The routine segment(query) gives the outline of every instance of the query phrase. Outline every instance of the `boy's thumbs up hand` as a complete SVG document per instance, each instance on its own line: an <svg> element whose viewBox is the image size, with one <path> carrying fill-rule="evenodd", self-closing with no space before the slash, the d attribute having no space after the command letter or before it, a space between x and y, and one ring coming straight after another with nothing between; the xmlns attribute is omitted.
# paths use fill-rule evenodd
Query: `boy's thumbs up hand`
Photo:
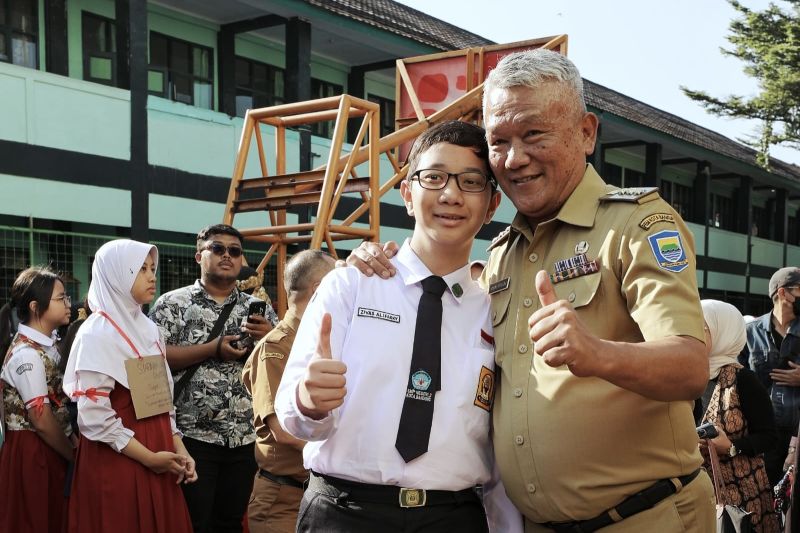
<svg viewBox="0 0 800 533"><path fill-rule="evenodd" d="M546 271L538 271L534 284L542 307L531 315L528 322L530 337L534 344L534 349L550 367L558 367L566 364L574 375L583 377L597 375L598 358L596 356L597 337L591 334L583 324L570 304L563 300L558 300L552 283Z"/></svg>
<svg viewBox="0 0 800 533"><path fill-rule="evenodd" d="M333 359L330 345L331 325L331 314L325 313L322 320L318 344L316 352L309 361L305 374L298 386L297 395L299 409L306 416L316 419L324 418L332 410L342 405L346 392L346 365L341 361Z"/></svg>

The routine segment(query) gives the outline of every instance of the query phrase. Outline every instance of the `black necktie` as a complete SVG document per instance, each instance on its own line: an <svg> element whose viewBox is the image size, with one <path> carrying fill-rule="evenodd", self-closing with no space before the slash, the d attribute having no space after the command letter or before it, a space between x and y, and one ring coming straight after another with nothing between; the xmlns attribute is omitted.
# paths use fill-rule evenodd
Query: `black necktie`
<svg viewBox="0 0 800 533"><path fill-rule="evenodd" d="M440 276L430 276L422 281L423 293L418 306L409 378L395 446L405 461L409 462L425 453L428 449L433 413L435 392L441 389L441 354L442 296L448 285Z"/></svg>

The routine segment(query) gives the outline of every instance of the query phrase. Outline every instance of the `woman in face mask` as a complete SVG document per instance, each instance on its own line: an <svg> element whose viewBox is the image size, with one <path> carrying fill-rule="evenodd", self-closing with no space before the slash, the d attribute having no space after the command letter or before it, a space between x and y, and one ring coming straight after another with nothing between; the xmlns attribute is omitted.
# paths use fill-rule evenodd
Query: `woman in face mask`
<svg viewBox="0 0 800 533"><path fill-rule="evenodd" d="M716 426L719 436L710 441L708 449L701 445L705 466L710 471L709 453L715 453L719 459L725 503L737 506L751 513L751 519L756 532L765 533L780 531L778 515L773 512L772 493L762 454L776 445L777 437L771 400L767 391L752 372L737 362L737 357L746 343L745 323L742 315L733 305L715 300L702 300L706 346L708 350L710 380L705 392L698 402L702 402L702 416L698 424L710 422Z"/></svg>

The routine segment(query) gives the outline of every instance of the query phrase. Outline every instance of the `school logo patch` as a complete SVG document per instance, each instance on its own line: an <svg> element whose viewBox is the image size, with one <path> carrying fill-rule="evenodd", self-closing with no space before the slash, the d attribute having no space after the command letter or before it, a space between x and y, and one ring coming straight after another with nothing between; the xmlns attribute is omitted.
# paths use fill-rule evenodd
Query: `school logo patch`
<svg viewBox="0 0 800 533"><path fill-rule="evenodd" d="M30 363L26 363L19 365L16 370L17 375L21 375L26 372L34 370L33 369L33 365Z"/></svg>
<svg viewBox="0 0 800 533"><path fill-rule="evenodd" d="M474 405L479 407L489 412L492 408L495 390L495 372L484 366L482 366L478 381L474 403Z"/></svg>
<svg viewBox="0 0 800 533"><path fill-rule="evenodd" d="M685 269L689 263L684 250L679 232L672 230L664 230L648 237L648 240L656 260L661 269L677 273Z"/></svg>

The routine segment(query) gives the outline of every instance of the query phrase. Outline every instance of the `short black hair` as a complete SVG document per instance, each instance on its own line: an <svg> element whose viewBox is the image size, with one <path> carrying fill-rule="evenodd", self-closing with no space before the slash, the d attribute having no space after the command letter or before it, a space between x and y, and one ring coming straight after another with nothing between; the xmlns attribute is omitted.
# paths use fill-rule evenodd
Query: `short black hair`
<svg viewBox="0 0 800 533"><path fill-rule="evenodd" d="M493 189L496 188L496 182L493 176L489 162L488 153L489 153L485 130L481 127L471 123L455 120L451 120L434 126L424 132L417 138L412 147L407 160L409 167L407 176L410 177L417 170L417 166L423 153L436 144L445 143L473 149L474 153L485 163L487 171Z"/></svg>
<svg viewBox="0 0 800 533"><path fill-rule="evenodd" d="M242 246L244 238L238 230L231 226L226 224L215 224L207 226L200 231L197 236L197 252L201 251L203 243L209 240L213 236L223 234L232 236L237 238Z"/></svg>

